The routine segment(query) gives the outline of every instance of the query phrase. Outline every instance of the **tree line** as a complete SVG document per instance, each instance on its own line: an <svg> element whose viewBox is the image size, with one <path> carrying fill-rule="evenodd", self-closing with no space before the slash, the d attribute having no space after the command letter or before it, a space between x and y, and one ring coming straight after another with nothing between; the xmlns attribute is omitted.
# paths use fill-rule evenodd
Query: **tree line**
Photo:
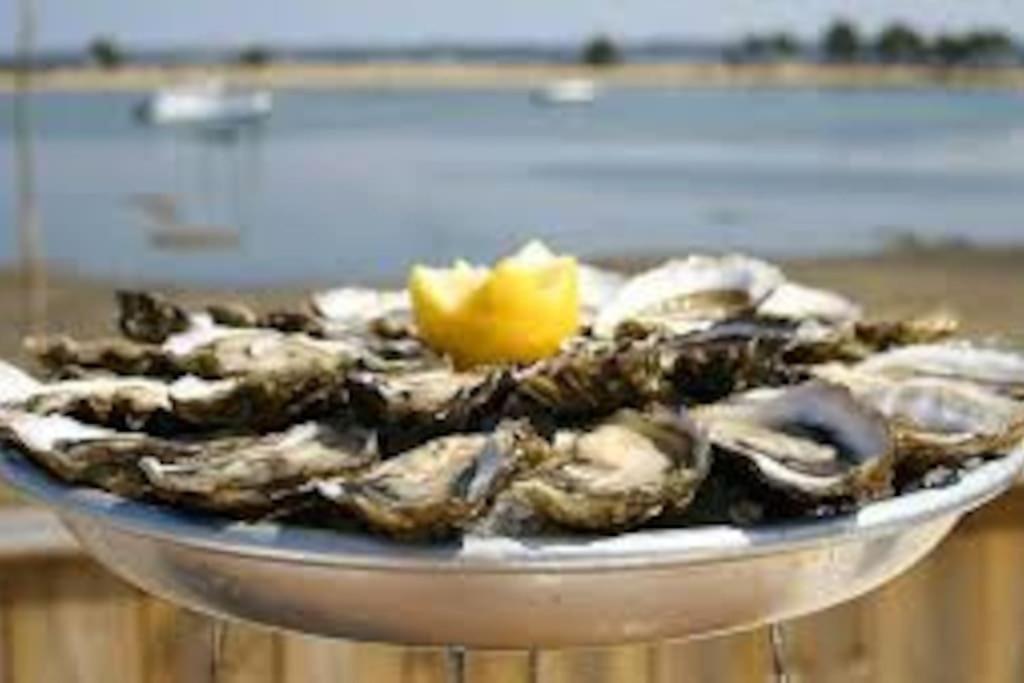
<svg viewBox="0 0 1024 683"><path fill-rule="evenodd" d="M924 35L904 22L892 22L874 35L865 34L853 21L839 18L826 27L817 44L803 44L799 39L785 32L749 36L726 50L726 61L767 61L793 59L814 54L829 62L838 63L870 62L896 64L986 65L1002 63L1016 63L1020 61L1019 46L1011 35L1003 31L986 29L968 31L961 33L944 33L933 36Z"/></svg>
<svg viewBox="0 0 1024 683"><path fill-rule="evenodd" d="M957 34L947 33L934 36L923 35L905 23L897 22L890 24L874 35L864 34L853 21L838 19L826 28L817 42L803 43L794 35L784 32L751 35L725 49L723 57L727 62L760 62L820 58L831 63L892 63L958 65L1020 63L1019 46L1010 34L997 30L975 30ZM576 58L580 63L595 66L610 66L623 62L625 50L609 35L602 34L591 37L578 50ZM126 52L113 38L97 37L88 45L87 54L95 64L105 68L116 68L127 60ZM232 61L253 68L273 62L276 56L272 49L254 44L237 49Z"/></svg>

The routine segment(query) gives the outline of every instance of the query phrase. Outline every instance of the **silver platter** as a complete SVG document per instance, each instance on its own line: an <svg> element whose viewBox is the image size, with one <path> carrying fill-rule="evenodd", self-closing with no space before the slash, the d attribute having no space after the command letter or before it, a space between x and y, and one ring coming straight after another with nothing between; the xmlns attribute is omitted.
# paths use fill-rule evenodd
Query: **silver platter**
<svg viewBox="0 0 1024 683"><path fill-rule="evenodd" d="M520 542L507 539L468 539L459 544L405 545L362 535L268 524L243 524L126 500L101 491L65 486L17 454L0 450L0 475L15 488L55 510L87 550L109 568L147 591L203 612L323 636L422 645L461 645L480 648L561 647L708 636L807 614L856 597L884 583L922 558L949 532L961 516L1007 490L1024 464L1024 448L965 473L955 485L908 494L868 506L853 515L746 530L723 526L645 531L598 539L560 538Z"/></svg>

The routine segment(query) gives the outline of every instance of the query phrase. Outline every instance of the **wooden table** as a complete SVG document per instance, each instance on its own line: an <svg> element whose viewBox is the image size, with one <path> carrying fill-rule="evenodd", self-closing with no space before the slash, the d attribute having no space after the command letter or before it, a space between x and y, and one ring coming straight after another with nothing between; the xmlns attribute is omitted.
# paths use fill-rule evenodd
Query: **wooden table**
<svg viewBox="0 0 1024 683"><path fill-rule="evenodd" d="M17 507L0 508L0 683L31 683L75 681L111 683L232 682L261 683L448 683L452 672L445 652L323 640L216 621L144 595L85 558L48 513ZM1024 677L1024 492L1019 488L966 520L932 556L888 586L860 600L783 626L785 666L792 681L950 681L1019 682ZM596 650L542 651L537 654L467 652L464 679L481 683L578 682L772 681L773 659L767 628L750 632L696 643L657 643Z"/></svg>

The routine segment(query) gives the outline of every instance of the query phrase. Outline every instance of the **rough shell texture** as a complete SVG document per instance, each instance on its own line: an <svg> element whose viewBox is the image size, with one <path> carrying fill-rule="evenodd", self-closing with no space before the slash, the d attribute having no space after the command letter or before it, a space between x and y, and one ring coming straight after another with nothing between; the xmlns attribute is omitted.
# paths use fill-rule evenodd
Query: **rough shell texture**
<svg viewBox="0 0 1024 683"><path fill-rule="evenodd" d="M349 374L346 384L353 410L360 423L379 427L382 451L388 454L405 450L431 437L456 432L478 431L493 428L511 386L511 377L505 371L483 372L456 372L447 368L397 373L354 372Z"/></svg>
<svg viewBox="0 0 1024 683"><path fill-rule="evenodd" d="M440 437L378 464L367 472L350 480L325 482L320 485L321 493L353 513L371 527L389 535L406 538L445 536L467 525L484 510L487 505L526 460L517 443L522 425L510 423L490 434L463 434Z"/></svg>
<svg viewBox="0 0 1024 683"><path fill-rule="evenodd" d="M136 341L157 344L164 342L170 335L186 330L190 325L190 317L184 310L157 294L138 291L118 291L117 296L119 311L119 327L126 338Z"/></svg>
<svg viewBox="0 0 1024 683"><path fill-rule="evenodd" d="M255 437L237 437L188 442L172 442L173 448L147 450L156 441L151 441L139 462L154 495L162 499L204 509L258 516L282 513L281 506L293 505L298 498L313 494L309 483L316 478L351 476L371 465L378 457L374 433L362 429L337 427L324 423L308 423L295 426L284 432Z"/></svg>

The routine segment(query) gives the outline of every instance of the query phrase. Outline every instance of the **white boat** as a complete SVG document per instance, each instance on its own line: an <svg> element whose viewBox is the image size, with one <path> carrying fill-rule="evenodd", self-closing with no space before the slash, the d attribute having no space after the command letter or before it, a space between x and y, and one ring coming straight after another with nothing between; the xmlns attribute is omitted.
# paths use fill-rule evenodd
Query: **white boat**
<svg viewBox="0 0 1024 683"><path fill-rule="evenodd" d="M595 100L598 94L598 86L594 81L583 79L567 79L550 83L534 91L532 98L536 103L554 105L571 105L590 104Z"/></svg>
<svg viewBox="0 0 1024 683"><path fill-rule="evenodd" d="M271 113L273 103L272 92L264 90L242 91L229 90L220 81L205 81L160 90L150 96L140 104L138 111L139 117L151 123L161 125L184 124L227 124L264 118Z"/></svg>

